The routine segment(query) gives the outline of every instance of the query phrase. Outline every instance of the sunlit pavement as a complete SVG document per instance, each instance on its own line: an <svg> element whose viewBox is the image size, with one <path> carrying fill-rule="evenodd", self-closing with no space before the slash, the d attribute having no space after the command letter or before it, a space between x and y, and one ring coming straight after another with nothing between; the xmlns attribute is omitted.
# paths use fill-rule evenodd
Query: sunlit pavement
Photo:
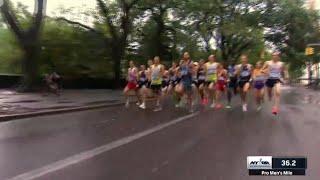
<svg viewBox="0 0 320 180"><path fill-rule="evenodd" d="M320 158L319 154L320 140L320 118L319 92L299 88L285 87L283 93L281 113L278 117L271 114L271 105L268 101L261 112L256 113L254 103L249 103L249 112L243 114L239 102L239 97L235 97L233 110L212 110L208 108L198 108L195 114L188 114L184 109L175 109L171 103L167 102L162 112L153 113L151 108L144 111L132 105L129 109L118 107L57 115L39 117L15 121L0 123L0 179L14 178L19 179L70 180L103 180L107 179L118 180L238 180L272 179L318 180L320 176ZM307 177L249 177L246 167L246 157L252 155L291 156L306 156L308 160Z"/></svg>

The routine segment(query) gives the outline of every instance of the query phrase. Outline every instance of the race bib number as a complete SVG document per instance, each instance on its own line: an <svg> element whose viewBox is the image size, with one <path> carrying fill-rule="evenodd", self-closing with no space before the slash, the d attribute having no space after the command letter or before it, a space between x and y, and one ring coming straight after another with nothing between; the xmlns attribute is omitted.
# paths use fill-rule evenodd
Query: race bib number
<svg viewBox="0 0 320 180"><path fill-rule="evenodd" d="M183 76L188 75L188 70L184 69L181 71L181 75Z"/></svg>
<svg viewBox="0 0 320 180"><path fill-rule="evenodd" d="M201 75L197 78L200 80L205 80L205 76L203 75Z"/></svg>
<svg viewBox="0 0 320 180"><path fill-rule="evenodd" d="M215 74L211 74L210 76L209 74L207 80L210 81L216 81L217 79L217 75Z"/></svg>
<svg viewBox="0 0 320 180"><path fill-rule="evenodd" d="M254 79L257 81L264 81L265 79L265 77L263 76L258 76Z"/></svg>
<svg viewBox="0 0 320 180"><path fill-rule="evenodd" d="M280 78L281 74L280 73L277 69L271 69L270 72L270 77L276 78Z"/></svg>
<svg viewBox="0 0 320 180"><path fill-rule="evenodd" d="M216 73L216 69L208 69L208 74L215 74Z"/></svg>
<svg viewBox="0 0 320 180"><path fill-rule="evenodd" d="M178 78L176 76L172 76L170 79L172 81L174 81Z"/></svg>
<svg viewBox="0 0 320 180"><path fill-rule="evenodd" d="M245 77L250 76L250 72L248 71L242 71L240 74L241 77Z"/></svg>
<svg viewBox="0 0 320 180"><path fill-rule="evenodd" d="M158 79L153 79L152 82L153 85L157 85L162 84L162 81L159 77Z"/></svg>

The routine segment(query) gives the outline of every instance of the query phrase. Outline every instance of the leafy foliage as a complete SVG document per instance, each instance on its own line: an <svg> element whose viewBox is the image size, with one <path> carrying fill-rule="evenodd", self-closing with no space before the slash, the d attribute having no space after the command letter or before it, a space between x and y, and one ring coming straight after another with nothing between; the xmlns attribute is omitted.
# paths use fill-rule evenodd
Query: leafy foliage
<svg viewBox="0 0 320 180"><path fill-rule="evenodd" d="M159 55L165 63L169 65L171 61L178 61L183 51L189 51L194 60L205 59L212 53L216 53L220 61L227 62L236 62L241 54L245 53L249 55L250 61L254 63L259 60L269 60L272 49L280 49L284 54L283 59L289 64L292 74L299 76L305 64L304 50L308 43L320 42L319 12L305 9L303 0L246 0L242 1L226 0L187 0L183 1L173 0L94 0L97 4L96 9L82 12L93 20L92 24L74 21L66 18L72 9L62 9L64 16L46 18L39 42L41 53L38 61L40 69L39 74L54 70L66 76L79 77L113 77L118 80L125 70L128 60L134 60L140 63L146 63L147 59ZM1 60L0 71L4 73L22 73L21 67L23 52L13 33L0 18L0 62ZM23 29L30 29L32 15L23 4L14 5L10 4ZM316 55L313 60L317 60Z"/></svg>

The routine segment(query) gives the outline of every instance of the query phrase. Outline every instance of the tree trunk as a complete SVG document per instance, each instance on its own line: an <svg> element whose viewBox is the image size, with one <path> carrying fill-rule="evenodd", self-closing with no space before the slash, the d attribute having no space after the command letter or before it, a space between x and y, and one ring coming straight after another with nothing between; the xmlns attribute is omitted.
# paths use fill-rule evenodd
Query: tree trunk
<svg viewBox="0 0 320 180"><path fill-rule="evenodd" d="M161 16L160 16L155 19L157 19L156 22L158 27L157 30L155 39L156 47L156 54L154 55L159 56L164 56L165 54L165 49L163 45L163 33L165 29L163 21Z"/></svg>
<svg viewBox="0 0 320 180"><path fill-rule="evenodd" d="M123 53L121 52L120 48L116 47L113 47L112 50L113 50L112 55L113 62L114 78L114 88L120 88L121 86L121 74L122 76L121 69L121 62L123 57Z"/></svg>
<svg viewBox="0 0 320 180"><path fill-rule="evenodd" d="M22 63L22 69L24 76L22 80L22 83L20 84L19 91L31 91L35 90L37 84L38 74L38 63L37 61L40 53L40 49L39 44L37 41L37 37L36 39L35 36L29 36L22 40L21 45L22 43L22 49L24 52L24 57Z"/></svg>
<svg viewBox="0 0 320 180"><path fill-rule="evenodd" d="M18 41L21 48L24 52L24 55L22 63L22 69L24 76L20 85L19 90L22 91L31 91L35 89L37 81L38 65L37 60L39 56L40 50L39 38L42 25L43 17L44 17L43 13L44 5L47 2L44 0L36 0L36 13L32 19L32 24L27 30L23 30L20 26L16 16L12 9L10 8L8 0L4 0L1 9L4 19L15 36Z"/></svg>
<svg viewBox="0 0 320 180"><path fill-rule="evenodd" d="M226 45L227 41L226 43L226 38L224 34L222 32L221 34L221 47L220 45L221 53L222 62L223 60L224 62L228 60L228 55L226 51L228 51L225 49L227 49Z"/></svg>
<svg viewBox="0 0 320 180"><path fill-rule="evenodd" d="M211 41L206 39L205 42L205 49L208 54L210 54L212 52L210 44L210 42L208 41Z"/></svg>

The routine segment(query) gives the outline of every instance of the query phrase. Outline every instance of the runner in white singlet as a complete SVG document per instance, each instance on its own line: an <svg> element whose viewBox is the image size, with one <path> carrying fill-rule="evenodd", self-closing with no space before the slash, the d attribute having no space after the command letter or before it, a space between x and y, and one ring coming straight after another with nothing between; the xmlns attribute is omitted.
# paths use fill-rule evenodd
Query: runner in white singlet
<svg viewBox="0 0 320 180"><path fill-rule="evenodd" d="M274 105L272 109L272 113L276 115L277 114L279 113L280 98L281 90L280 88L282 80L282 74L285 74L286 77L288 77L288 74L283 62L280 61L280 53L278 52L274 52L272 56L272 60L268 61L264 64L263 70L268 74L268 78L267 79L266 84L268 91L269 100L271 101L273 97L274 99Z"/></svg>

